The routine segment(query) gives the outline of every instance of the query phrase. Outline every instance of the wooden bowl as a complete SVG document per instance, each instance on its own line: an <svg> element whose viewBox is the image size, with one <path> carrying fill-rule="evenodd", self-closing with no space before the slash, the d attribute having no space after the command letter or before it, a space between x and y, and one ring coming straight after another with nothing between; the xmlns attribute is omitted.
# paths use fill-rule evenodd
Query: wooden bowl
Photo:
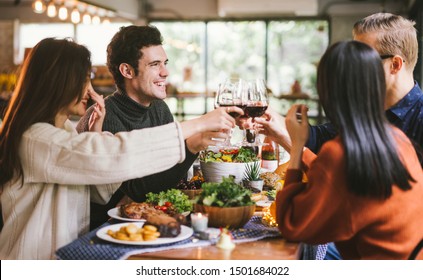
<svg viewBox="0 0 423 280"><path fill-rule="evenodd" d="M202 189L197 189L191 190L189 189L185 190L187 189L182 189L181 192L182 192L188 196L190 200L192 200L199 195L202 191Z"/></svg>
<svg viewBox="0 0 423 280"><path fill-rule="evenodd" d="M236 207L223 207L209 206L197 204L194 204L194 211L197 212L208 213L208 225L209 227L237 229L243 226L250 220L254 213L255 209L255 205L244 206Z"/></svg>

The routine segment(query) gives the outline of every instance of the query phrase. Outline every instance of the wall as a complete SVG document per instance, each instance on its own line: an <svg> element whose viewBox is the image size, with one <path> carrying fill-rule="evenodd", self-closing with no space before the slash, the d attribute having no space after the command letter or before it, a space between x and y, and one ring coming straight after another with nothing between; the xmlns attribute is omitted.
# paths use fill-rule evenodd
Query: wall
<svg viewBox="0 0 423 280"><path fill-rule="evenodd" d="M330 21L332 26L330 36L330 42L333 43L341 40L345 40L352 39L352 28L355 22L362 18L362 16L332 16Z"/></svg>
<svg viewBox="0 0 423 280"><path fill-rule="evenodd" d="M156 18L188 19L203 19L216 18L218 17L217 8L217 0L177 0L179 1L171 0L149 0L151 1L146 1L150 10L143 11L147 17Z"/></svg>
<svg viewBox="0 0 423 280"><path fill-rule="evenodd" d="M415 2L415 3L410 11L411 11L410 15L412 19L416 22L416 26L417 30L419 47L418 54L418 59L417 64L414 71L414 78L419 82L420 86L420 88L423 84L423 36L420 34L423 34L423 1L418 1L420 2Z"/></svg>
<svg viewBox="0 0 423 280"><path fill-rule="evenodd" d="M13 21L9 21L3 20L4 21L0 21L0 72L11 70L9 69L13 67L13 39L14 41L13 32Z"/></svg>

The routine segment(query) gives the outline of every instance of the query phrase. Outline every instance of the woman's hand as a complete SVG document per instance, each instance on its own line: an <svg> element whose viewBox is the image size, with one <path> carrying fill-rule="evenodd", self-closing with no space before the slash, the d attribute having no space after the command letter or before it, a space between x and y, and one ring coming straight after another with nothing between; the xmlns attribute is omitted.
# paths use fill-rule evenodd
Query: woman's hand
<svg viewBox="0 0 423 280"><path fill-rule="evenodd" d="M286 118L286 126L292 142L292 145L290 153L290 162L288 168L295 169L301 169L302 165L302 156L305 143L308 139L309 133L309 127L307 113L308 108L304 105L297 104L292 106L288 112Z"/></svg>
<svg viewBox="0 0 423 280"><path fill-rule="evenodd" d="M308 108L304 105L298 104L294 104L290 109L287 114L285 122L287 130L290 136L292 143L292 147L299 147L303 148L308 139L309 135L309 127L307 114Z"/></svg>
<svg viewBox="0 0 423 280"><path fill-rule="evenodd" d="M181 127L183 131L184 137L186 139L198 133L211 132L223 132L227 134L229 133L231 129L235 127L235 119L228 114L234 112L243 115L243 111L239 108L235 106L229 107L221 107L214 110L198 118L182 122Z"/></svg>
<svg viewBox="0 0 423 280"><path fill-rule="evenodd" d="M210 146L217 146L220 142L221 144L221 140L216 140L219 139L225 139L230 136L229 133L221 131L217 131L219 132L206 132L198 133L192 136L186 140L187 147L191 153L195 154L200 152L201 151L206 149Z"/></svg>
<svg viewBox="0 0 423 280"><path fill-rule="evenodd" d="M291 148L291 140L285 125L285 118L269 107L263 116L259 118L255 118L255 122L259 128L259 132L268 136L274 141L282 146L286 150L289 152Z"/></svg>
<svg viewBox="0 0 423 280"><path fill-rule="evenodd" d="M243 110L235 106L229 107L220 107L200 117L199 119L202 125L202 132L207 131L223 131L231 129L235 127L236 121L233 117L228 114L231 113L236 113L240 115L244 114Z"/></svg>
<svg viewBox="0 0 423 280"><path fill-rule="evenodd" d="M102 128L104 120L106 113L105 104L103 96L100 95L96 93L91 85L90 85L88 89L88 93L91 98L95 103L93 107L93 111L89 119L88 125L89 127L89 131L91 131L102 132Z"/></svg>

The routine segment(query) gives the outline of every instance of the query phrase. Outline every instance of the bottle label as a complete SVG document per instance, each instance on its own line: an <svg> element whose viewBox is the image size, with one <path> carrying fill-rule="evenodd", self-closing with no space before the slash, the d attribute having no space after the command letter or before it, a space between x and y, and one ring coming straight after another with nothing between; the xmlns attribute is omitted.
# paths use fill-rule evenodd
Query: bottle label
<svg viewBox="0 0 423 280"><path fill-rule="evenodd" d="M262 168L269 170L271 172L272 172L276 170L278 166L278 161L276 160L262 160L262 165L261 163Z"/></svg>

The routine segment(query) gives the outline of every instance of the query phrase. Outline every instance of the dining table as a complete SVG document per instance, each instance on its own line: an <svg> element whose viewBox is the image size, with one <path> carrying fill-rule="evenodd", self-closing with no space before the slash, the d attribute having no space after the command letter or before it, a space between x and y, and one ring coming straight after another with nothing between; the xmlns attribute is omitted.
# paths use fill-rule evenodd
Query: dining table
<svg viewBox="0 0 423 280"><path fill-rule="evenodd" d="M235 245L234 249L222 249L216 246L221 229L213 228L207 229L207 238L194 232L185 239L172 243L153 245L130 245L113 242L99 238L97 232L112 225L122 223L122 221L112 218L98 228L93 230L70 243L60 248L56 252L56 258L64 260L80 260L84 259L101 260L119 260L123 259L138 260L296 260L300 258L301 250L301 243L287 241L281 235L276 226L270 226L263 222L262 212L257 211L252 217L242 228L230 230L230 234Z"/></svg>
<svg viewBox="0 0 423 280"><path fill-rule="evenodd" d="M237 244L233 250L224 250L220 249L216 246L197 247L174 249L141 254L136 254L129 257L128 259L139 260L298 260L300 244L293 242L288 242L281 238L276 237L274 238L268 238L250 242L245 242Z"/></svg>

